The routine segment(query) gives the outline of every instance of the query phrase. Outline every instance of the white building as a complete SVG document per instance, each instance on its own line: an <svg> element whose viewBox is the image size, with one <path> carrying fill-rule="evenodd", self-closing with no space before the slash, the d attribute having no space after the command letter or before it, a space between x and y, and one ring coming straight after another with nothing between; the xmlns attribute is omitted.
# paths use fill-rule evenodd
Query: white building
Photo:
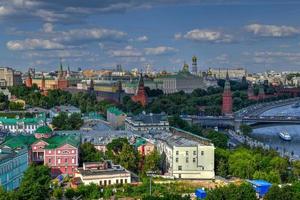
<svg viewBox="0 0 300 200"><path fill-rule="evenodd" d="M86 185L93 183L104 186L118 184L124 184L131 183L131 174L130 172L119 165L115 165L110 161L105 161L101 162L95 162L83 163L83 167L82 168L78 168L76 172L75 173L75 177L80 178L82 183Z"/></svg>
<svg viewBox="0 0 300 200"><path fill-rule="evenodd" d="M171 128L171 132L163 132L153 136L156 140L158 149L161 154L165 154L166 158L165 167L166 171L165 175L171 176L175 178L190 179L215 179L214 164L214 145L207 139L197 136L185 131L173 128Z"/></svg>
<svg viewBox="0 0 300 200"><path fill-rule="evenodd" d="M50 116L51 118L56 117L60 114L58 113L64 112L68 114L68 116L69 116L74 113L76 113L81 114L81 113L80 109L74 106L56 106L52 108L51 108L50 112Z"/></svg>
<svg viewBox="0 0 300 200"><path fill-rule="evenodd" d="M165 113L155 114L151 113L147 114L144 112L134 116L127 116L125 120L125 130L134 131L140 131L144 132L155 131L161 131L165 130L165 131L169 130L169 123L167 119L167 115Z"/></svg>

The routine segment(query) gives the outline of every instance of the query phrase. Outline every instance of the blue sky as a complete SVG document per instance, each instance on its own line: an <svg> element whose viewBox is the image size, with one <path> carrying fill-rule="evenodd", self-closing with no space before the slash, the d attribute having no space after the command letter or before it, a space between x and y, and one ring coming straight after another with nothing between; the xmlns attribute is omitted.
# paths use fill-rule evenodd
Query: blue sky
<svg viewBox="0 0 300 200"><path fill-rule="evenodd" d="M300 2L296 0L195 0L155 0L151 1L135 0L88 0L50 0L0 0L0 65L14 67L25 72L30 67L34 67L40 70L56 70L61 56L64 63L73 69L82 68L113 68L120 63L125 69L135 68L143 69L149 63L155 70L179 70L185 61L190 65L192 55L198 56L200 69L205 70L210 67L244 67L253 72L271 69L280 71L287 70L300 70Z"/></svg>

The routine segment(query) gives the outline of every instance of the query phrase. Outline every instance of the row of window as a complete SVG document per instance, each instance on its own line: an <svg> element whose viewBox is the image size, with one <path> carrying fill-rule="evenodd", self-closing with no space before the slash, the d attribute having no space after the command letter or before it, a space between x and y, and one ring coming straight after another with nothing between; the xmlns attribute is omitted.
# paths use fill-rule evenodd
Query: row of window
<svg viewBox="0 0 300 200"><path fill-rule="evenodd" d="M99 185L105 185L103 186L110 185L111 185L111 180L106 180L102 181L103 180L99 181ZM114 184L121 184L125 183L126 184L127 183L127 179L116 179L116 183Z"/></svg>
<svg viewBox="0 0 300 200"><path fill-rule="evenodd" d="M76 163L75 162L75 158L73 156L72 160L72 164ZM61 162L61 158L58 158L58 164L59 164L63 163ZM48 160L49 165L51 163L52 161L52 160L50 157ZM64 161L64 163L68 163L68 158L65 158Z"/></svg>
<svg viewBox="0 0 300 200"><path fill-rule="evenodd" d="M182 171L182 166L178 166L178 171ZM200 170L204 170L204 166L199 166Z"/></svg>
<svg viewBox="0 0 300 200"><path fill-rule="evenodd" d="M4 125L4 129L10 129L14 130L17 129L24 129L24 126L23 125L19 126L21 125ZM34 130L35 130L37 126L35 125L29 125L25 126L25 128L26 129L31 130L29 129Z"/></svg>
<svg viewBox="0 0 300 200"><path fill-rule="evenodd" d="M197 152L195 151L193 151L193 155L197 155ZM201 153L201 157L202 156L204 155L204 151L199 152ZM189 151L186 151L186 156L190 155L189 154ZM179 151L176 151L176 155L179 155Z"/></svg>
<svg viewBox="0 0 300 200"><path fill-rule="evenodd" d="M189 158L187 157L185 159L187 164L188 162L189 164ZM194 164L196 162L196 158L194 158L192 160ZM177 164L179 162L179 158L178 158L175 159Z"/></svg>

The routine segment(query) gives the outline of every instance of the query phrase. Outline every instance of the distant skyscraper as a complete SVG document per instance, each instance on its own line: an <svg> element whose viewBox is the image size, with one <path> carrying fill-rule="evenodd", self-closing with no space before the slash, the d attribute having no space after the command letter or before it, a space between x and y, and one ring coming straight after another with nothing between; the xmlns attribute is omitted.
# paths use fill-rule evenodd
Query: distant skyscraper
<svg viewBox="0 0 300 200"><path fill-rule="evenodd" d="M117 64L116 69L117 72L122 72L123 71L122 68L121 64Z"/></svg>
<svg viewBox="0 0 300 200"><path fill-rule="evenodd" d="M192 74L197 75L198 71L197 66L197 58L198 57L194 56L192 58Z"/></svg>

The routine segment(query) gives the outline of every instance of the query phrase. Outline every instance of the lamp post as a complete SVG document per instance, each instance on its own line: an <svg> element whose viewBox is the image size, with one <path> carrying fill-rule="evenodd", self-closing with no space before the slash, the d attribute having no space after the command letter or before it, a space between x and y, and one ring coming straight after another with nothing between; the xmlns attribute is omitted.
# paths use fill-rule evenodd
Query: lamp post
<svg viewBox="0 0 300 200"><path fill-rule="evenodd" d="M152 194L152 178L155 173L156 172L151 171L147 171L149 172L146 172L147 176L150 176L150 182L149 187L150 197Z"/></svg>

